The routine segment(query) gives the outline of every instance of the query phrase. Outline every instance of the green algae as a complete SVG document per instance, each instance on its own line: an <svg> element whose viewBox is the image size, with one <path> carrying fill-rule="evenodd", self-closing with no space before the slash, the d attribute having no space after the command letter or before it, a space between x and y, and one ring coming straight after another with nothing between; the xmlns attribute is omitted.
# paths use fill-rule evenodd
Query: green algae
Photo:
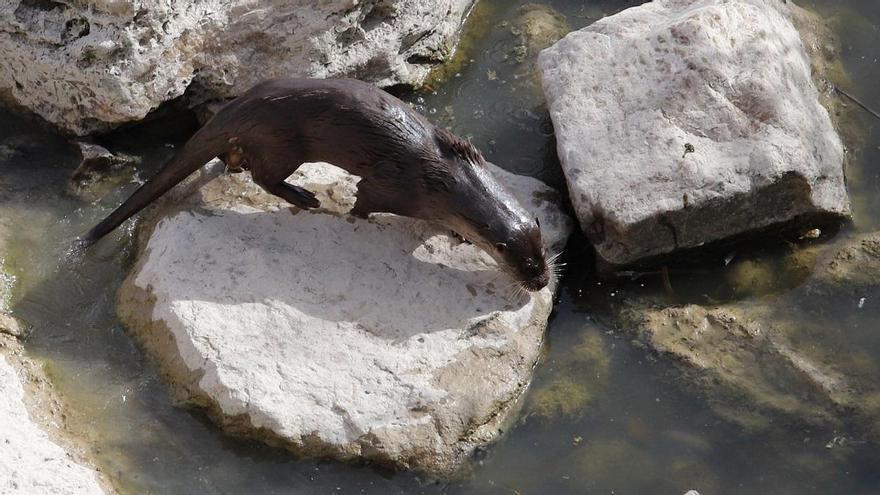
<svg viewBox="0 0 880 495"><path fill-rule="evenodd" d="M525 407L527 416L539 418L545 421L552 421L560 419L572 420L581 417L589 411L590 404L602 393L608 382L611 360L608 348L596 327L590 326L585 328L574 343L558 352L552 363L547 363L554 368L553 376L547 380L537 382L530 393Z"/></svg>
<svg viewBox="0 0 880 495"><path fill-rule="evenodd" d="M493 2L477 1L470 12L466 23L461 33L457 47L452 56L444 63L435 67L426 78L423 87L430 88L441 85L456 77L466 67L473 62L476 48L479 42L493 27L498 8Z"/></svg>

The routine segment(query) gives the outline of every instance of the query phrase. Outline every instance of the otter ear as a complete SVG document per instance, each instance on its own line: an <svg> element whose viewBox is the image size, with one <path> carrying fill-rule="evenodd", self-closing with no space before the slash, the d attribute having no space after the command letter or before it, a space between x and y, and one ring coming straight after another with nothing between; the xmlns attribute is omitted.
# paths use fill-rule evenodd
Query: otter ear
<svg viewBox="0 0 880 495"><path fill-rule="evenodd" d="M541 225L540 224L539 218L537 217L535 217L535 222L538 228L540 229Z"/></svg>
<svg viewBox="0 0 880 495"><path fill-rule="evenodd" d="M500 242L495 244L495 248L498 253L502 253L506 250L507 246L505 243L502 243Z"/></svg>
<svg viewBox="0 0 880 495"><path fill-rule="evenodd" d="M456 156L474 165L480 165L484 164L484 159L479 151L469 140L465 140L457 136L450 131L440 127L435 127L435 136L436 140L444 154Z"/></svg>

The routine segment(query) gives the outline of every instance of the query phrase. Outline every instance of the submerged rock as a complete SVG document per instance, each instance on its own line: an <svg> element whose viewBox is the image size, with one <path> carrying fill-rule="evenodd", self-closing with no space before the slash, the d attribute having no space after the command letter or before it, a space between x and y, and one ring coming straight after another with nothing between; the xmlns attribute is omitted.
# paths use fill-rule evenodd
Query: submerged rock
<svg viewBox="0 0 880 495"><path fill-rule="evenodd" d="M834 245L834 247L816 255L815 273L806 290L811 291L834 292L849 291L863 291L867 289L880 287L880 231L852 236Z"/></svg>
<svg viewBox="0 0 880 495"><path fill-rule="evenodd" d="M846 382L839 374L798 354L786 337L784 322L774 321L766 310L751 305L712 307L690 306L636 310L626 315L626 322L637 330L639 341L651 349L676 360L700 383L709 389L715 406L727 417L742 424L759 427L770 423L767 414L783 413L816 424L830 423L834 418L833 409L835 405L844 406L849 399Z"/></svg>
<svg viewBox="0 0 880 495"><path fill-rule="evenodd" d="M221 3L205 0L182 2L120 0L92 2L15 1L0 4L0 95L36 113L64 130L81 135L109 129L123 122L139 120L162 103L180 96L191 86L192 104L208 99L236 96L263 79L282 76L353 77L385 85L421 83L433 64L446 59L453 53L459 29L474 0L388 0L303 2L234 1Z"/></svg>
<svg viewBox="0 0 880 495"><path fill-rule="evenodd" d="M101 177L114 168L137 163L137 159L128 155L112 152L100 145L84 141L76 141L74 143L80 155L80 163L73 173L71 180L77 183L88 182L92 182L100 179Z"/></svg>
<svg viewBox="0 0 880 495"><path fill-rule="evenodd" d="M137 158L121 153L114 153L100 145L83 141L73 142L80 154L80 163L71 176L67 186L67 193L84 199L93 200L99 198L103 193L108 191L124 179L118 174L123 168L132 166L140 162Z"/></svg>
<svg viewBox="0 0 880 495"><path fill-rule="evenodd" d="M546 421L569 420L581 418L590 411L589 406L600 394L607 385L611 358L607 346L599 333L599 328L588 324L574 344L554 353L543 367L548 378L534 382L524 407L527 419L533 417Z"/></svg>
<svg viewBox="0 0 880 495"><path fill-rule="evenodd" d="M676 493L680 479L696 480L709 494L724 491L716 488L721 486L702 457L681 446L670 447L630 441L615 435L604 435L598 433L587 436L581 444L557 464L560 475L572 480L572 492L589 493ZM665 455L653 455L659 449Z"/></svg>
<svg viewBox="0 0 880 495"><path fill-rule="evenodd" d="M519 56L514 57L520 63L527 62L530 67L534 67L538 55L540 51L552 45L568 33L571 29L564 16L549 6L536 4L526 4L519 8L512 29L513 34L519 37L520 42L516 50Z"/></svg>
<svg viewBox="0 0 880 495"><path fill-rule="evenodd" d="M21 348L11 337L0 335L0 493L12 495L19 494L100 495L113 492L95 470L81 460L82 455L68 442L63 441L59 425L63 420L57 401L52 397L48 381L42 377L38 365L21 356Z"/></svg>
<svg viewBox="0 0 880 495"><path fill-rule="evenodd" d="M511 33L517 38L508 59L516 65L516 71L511 82L519 100L519 105L542 114L547 114L546 103L541 87L541 76L537 61L539 53L566 35L571 29L564 16L547 5L527 4L518 8L511 27Z"/></svg>
<svg viewBox="0 0 880 495"><path fill-rule="evenodd" d="M552 288L523 296L485 253L421 221L384 214L361 220L341 214L351 208L355 179L328 165L305 165L291 181L316 192L325 211L313 213L290 209L252 184L243 174L218 176L219 163L178 189L141 228L141 257L119 293L119 313L160 365L173 389L187 402L203 407L228 431L281 445L300 453L450 474L475 447L495 439L512 405L529 382L552 305ZM571 227L543 183L496 169L497 174L541 221L550 252L561 249Z"/></svg>
<svg viewBox="0 0 880 495"><path fill-rule="evenodd" d="M792 20L793 5L774 0L694 1L656 0L599 21L562 39L539 56L545 92L556 132L558 151L581 227L595 246L602 263L624 265L783 224L832 221L850 215L843 173L843 147L811 77L811 62Z"/></svg>
<svg viewBox="0 0 880 495"><path fill-rule="evenodd" d="M804 250L803 263L811 263L812 275L796 289L772 297L708 306L693 305L665 307L634 302L621 314L623 326L635 332L637 342L662 355L670 357L705 391L710 403L726 418L750 428L766 428L781 416L800 424L834 428L841 435L852 434L857 441L880 438L880 367L876 331L877 309L869 305L880 293L880 232L856 235L824 247L810 246Z"/></svg>

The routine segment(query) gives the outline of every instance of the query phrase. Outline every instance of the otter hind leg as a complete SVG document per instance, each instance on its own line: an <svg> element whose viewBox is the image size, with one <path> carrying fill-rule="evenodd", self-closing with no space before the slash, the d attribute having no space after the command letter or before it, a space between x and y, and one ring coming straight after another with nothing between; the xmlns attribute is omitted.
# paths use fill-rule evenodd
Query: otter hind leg
<svg viewBox="0 0 880 495"><path fill-rule="evenodd" d="M350 213L352 215L361 218L367 218L370 213L390 213L403 216L416 217L412 199L404 199L401 192L385 192L376 187L367 179L362 179L357 186L358 190L355 204Z"/></svg>
<svg viewBox="0 0 880 495"><path fill-rule="evenodd" d="M282 181L274 184L260 184L261 187L269 193L279 197L292 204L302 209L311 209L319 207L320 203L315 194L301 187L297 186Z"/></svg>
<svg viewBox="0 0 880 495"><path fill-rule="evenodd" d="M354 206L350 212L350 214L356 217L364 219L368 218L369 214L376 211L374 207L369 204L369 202L364 199L365 195L358 193Z"/></svg>
<svg viewBox="0 0 880 495"><path fill-rule="evenodd" d="M221 154L219 156L226 166L226 171L230 173L240 173L249 168L243 154L240 150L235 149Z"/></svg>
<svg viewBox="0 0 880 495"><path fill-rule="evenodd" d="M310 209L319 207L320 203L313 193L301 187L284 182L299 166L303 161L295 150L288 148L277 150L270 149L259 152L249 151L241 161L250 167L252 179L267 192L283 199L296 207L303 209ZM284 155L287 163L296 163L295 166L285 165L277 158Z"/></svg>
<svg viewBox="0 0 880 495"><path fill-rule="evenodd" d="M383 209L379 196L375 194L373 186L368 178L364 178L358 183L357 188L356 200L350 214L356 217L364 219L368 218L370 213L385 212L388 210Z"/></svg>

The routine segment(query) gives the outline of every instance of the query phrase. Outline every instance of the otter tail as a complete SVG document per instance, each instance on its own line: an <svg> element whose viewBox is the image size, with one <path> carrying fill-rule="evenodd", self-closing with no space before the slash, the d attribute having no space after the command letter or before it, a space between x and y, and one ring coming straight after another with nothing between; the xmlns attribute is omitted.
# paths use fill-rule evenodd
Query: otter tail
<svg viewBox="0 0 880 495"><path fill-rule="evenodd" d="M198 131L155 176L137 190L120 206L106 218L89 231L81 240L82 247L90 246L112 231L129 218L136 214L224 151L227 144L226 133L221 131L222 126L216 124L218 119L214 118Z"/></svg>

